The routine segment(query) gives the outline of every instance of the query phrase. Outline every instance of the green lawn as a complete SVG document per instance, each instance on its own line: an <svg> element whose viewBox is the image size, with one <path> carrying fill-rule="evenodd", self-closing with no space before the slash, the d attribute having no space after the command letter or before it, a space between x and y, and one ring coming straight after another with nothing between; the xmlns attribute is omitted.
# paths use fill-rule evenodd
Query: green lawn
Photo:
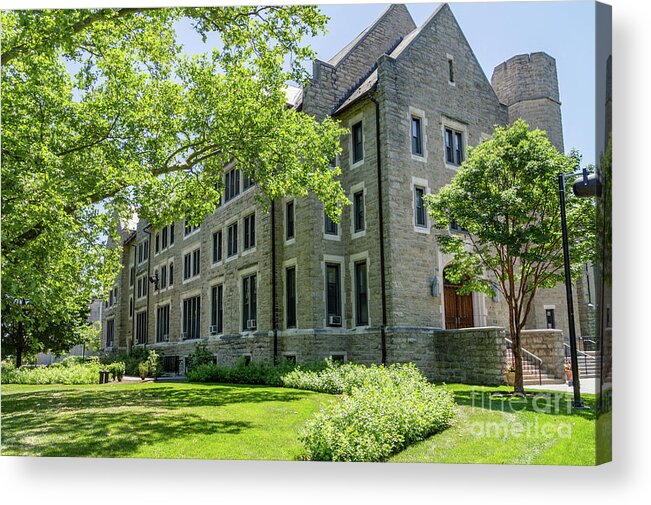
<svg viewBox="0 0 651 505"><path fill-rule="evenodd" d="M449 385L455 393L455 401L460 406L452 426L443 432L411 446L389 460L395 462L526 464L573 465L595 465L595 424L594 395L582 395L584 402L592 410L582 411L573 410L568 406L572 396L567 394L545 392L536 397L520 398L493 396L492 392L509 392L511 388L503 387L499 388L462 385Z"/></svg>
<svg viewBox="0 0 651 505"><path fill-rule="evenodd" d="M134 383L84 386L43 386L3 385L2 390L2 455L239 459L293 460L300 458L302 451L297 435L305 423L321 406L337 399L330 395L273 387L177 383ZM491 392L508 392L507 388L491 388L462 385L449 385L459 406L457 416L450 428L406 449L392 458L391 462L482 463L590 465L595 462L595 425L594 396L584 395L585 401L593 410L577 412L568 408L569 395L561 393L549 393L523 401L507 397L492 397Z"/></svg>
<svg viewBox="0 0 651 505"><path fill-rule="evenodd" d="M294 460L303 452L297 435L303 425L321 406L334 398L330 395L280 388L249 386L151 382L143 383L76 386L46 386L2 385L2 455L161 458L184 458Z"/></svg>

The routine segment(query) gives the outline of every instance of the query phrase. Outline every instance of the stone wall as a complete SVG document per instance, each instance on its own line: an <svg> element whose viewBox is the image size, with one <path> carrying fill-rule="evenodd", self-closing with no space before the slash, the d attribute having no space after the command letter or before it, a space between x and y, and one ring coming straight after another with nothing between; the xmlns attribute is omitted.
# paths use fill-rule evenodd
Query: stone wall
<svg viewBox="0 0 651 505"><path fill-rule="evenodd" d="M564 370L565 358L563 334L562 330L546 329L539 329L535 330L523 330L521 333L521 347L536 355L543 360L542 368L547 373L555 377L560 379L564 378Z"/></svg>
<svg viewBox="0 0 651 505"><path fill-rule="evenodd" d="M503 381L503 373L506 354L505 329L498 327L486 327L482 328L472 328L457 330L438 330L433 334L434 360L432 373L429 377L435 381L456 382L481 385L500 385Z"/></svg>

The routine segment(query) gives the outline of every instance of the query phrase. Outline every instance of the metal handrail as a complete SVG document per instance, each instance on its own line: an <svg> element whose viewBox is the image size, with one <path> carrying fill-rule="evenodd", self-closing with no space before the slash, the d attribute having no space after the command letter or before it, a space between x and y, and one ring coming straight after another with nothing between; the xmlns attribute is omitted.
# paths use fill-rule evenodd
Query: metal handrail
<svg viewBox="0 0 651 505"><path fill-rule="evenodd" d="M587 360L588 358L592 360L596 363L596 357L589 354L583 351L576 349L577 355L583 356L584 362L584 370L586 374L588 373ZM564 343L565 348L570 348L570 344ZM567 351L565 352L566 356L567 356Z"/></svg>
<svg viewBox="0 0 651 505"><path fill-rule="evenodd" d="M542 369L543 361L542 359L526 349L525 349L521 347L521 352L529 356L537 361L538 361L538 369L539 381L539 385L542 385ZM510 348L514 347L513 346L513 342L509 338L505 338L506 342L508 343Z"/></svg>

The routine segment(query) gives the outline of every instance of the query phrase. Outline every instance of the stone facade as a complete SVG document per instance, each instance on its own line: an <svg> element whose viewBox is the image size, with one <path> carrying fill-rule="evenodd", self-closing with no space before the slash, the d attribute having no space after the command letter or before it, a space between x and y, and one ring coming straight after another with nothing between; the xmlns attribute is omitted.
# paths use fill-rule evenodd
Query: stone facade
<svg viewBox="0 0 651 505"><path fill-rule="evenodd" d="M162 247L162 230L155 230L142 220L133 233L124 239L123 270L116 282L115 302L104 311L104 321L113 320L114 342L108 349L129 351L134 345L157 349L163 356L186 357L200 341L207 344L220 363L231 363L243 356L267 361L285 355L304 363L329 356L365 363L414 361L432 380L500 384L506 349L503 329L508 323L504 303L481 294L472 294L473 329L446 331L443 271L449 259L437 249L437 231L428 221L417 223L417 189L429 194L451 181L458 168L446 150L446 129L457 133L461 152L489 136L495 125L507 124L519 110L550 124L544 128L563 139L554 59L542 53L512 59L498 67L491 86L448 5L443 3L421 27L417 28L404 5L391 5L378 20L328 62L315 61L312 81L305 89L293 91L302 100L291 104L318 118L334 116L350 129L357 124L361 135L355 160L352 136L342 138L342 152L337 161L342 170L341 183L351 200L360 193L363 211L360 229L356 229L355 206L345 208L335 233L326 233L323 205L314 197L281 199L263 210L254 199L257 189L239 181L239 194L223 204L199 226L186 235L183 221L174 222L174 245L170 245L170 226L166 227L168 244ZM338 271L340 319L329 317L327 274ZM199 333L190 336L183 326L189 298L199 298ZM254 325L244 315L246 282L253 274L257 295ZM286 281L288 268L295 272L296 324L288 324L289 308ZM213 287L222 286L222 328L213 328ZM245 251L243 238L246 218L255 212L255 246ZM185 256L199 249L199 273L184 280ZM238 253L227 256L228 227L238 224ZM421 153L414 154L410 132L415 117L421 127ZM150 282L147 294L137 298L138 280L158 275L158 290ZM169 323L162 339L157 309L169 306ZM222 231L222 258L213 262L213 235ZM137 331L136 319L147 310L147 332ZM294 235L288 236L289 210L293 209ZM147 260L139 254L148 239L150 252ZM174 264L173 286L169 282L169 264ZM168 278L165 288L160 283L164 269ZM366 289L366 310L360 294ZM535 100L543 100L544 112Z"/></svg>
<svg viewBox="0 0 651 505"><path fill-rule="evenodd" d="M559 379L564 379L565 354L562 331L550 329L548 330L543 329L539 330L525 330L521 332L521 345L528 350L543 360L542 368L544 372Z"/></svg>

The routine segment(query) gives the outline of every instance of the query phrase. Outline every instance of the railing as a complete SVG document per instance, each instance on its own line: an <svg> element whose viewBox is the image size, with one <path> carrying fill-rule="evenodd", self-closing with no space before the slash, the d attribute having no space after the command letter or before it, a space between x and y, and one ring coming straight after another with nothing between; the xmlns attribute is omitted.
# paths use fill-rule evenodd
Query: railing
<svg viewBox="0 0 651 505"><path fill-rule="evenodd" d="M596 365L596 358L588 353L581 351L577 349L577 362L579 356L583 356L584 373L588 374L588 359L592 360ZM564 344L565 348L565 352L566 358L570 356L570 345L565 343Z"/></svg>
<svg viewBox="0 0 651 505"><path fill-rule="evenodd" d="M585 350L593 351L597 351L597 341L589 338L581 337L578 338L583 342L583 346ZM587 345L586 347L586 343L590 343L590 348L589 350Z"/></svg>
<svg viewBox="0 0 651 505"><path fill-rule="evenodd" d="M521 352L536 361L538 370L539 384L542 385L542 370L543 360L539 357L524 348L520 348ZM507 344L507 348L513 350L513 342L509 338L505 338Z"/></svg>

